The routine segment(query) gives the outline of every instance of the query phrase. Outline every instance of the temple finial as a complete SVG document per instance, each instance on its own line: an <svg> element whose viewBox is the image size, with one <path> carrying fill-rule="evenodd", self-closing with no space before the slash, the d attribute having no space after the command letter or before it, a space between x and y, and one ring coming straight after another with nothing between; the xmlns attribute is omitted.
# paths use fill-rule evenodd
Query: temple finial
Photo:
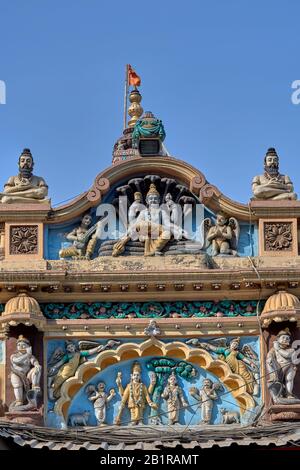
<svg viewBox="0 0 300 470"><path fill-rule="evenodd" d="M136 123L142 115L143 113L143 109L141 105L140 105L142 98L142 97L138 89L135 89L130 92L129 97L130 105L128 109L128 113L131 118L128 123L128 127L134 127Z"/></svg>

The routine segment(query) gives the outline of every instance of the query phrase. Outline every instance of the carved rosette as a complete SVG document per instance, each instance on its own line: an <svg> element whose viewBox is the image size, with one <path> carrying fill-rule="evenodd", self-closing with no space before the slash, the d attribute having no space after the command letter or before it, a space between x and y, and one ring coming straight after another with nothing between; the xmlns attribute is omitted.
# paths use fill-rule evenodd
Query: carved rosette
<svg viewBox="0 0 300 470"><path fill-rule="evenodd" d="M293 251L293 239L292 222L266 222L264 225L264 231L265 251Z"/></svg>
<svg viewBox="0 0 300 470"><path fill-rule="evenodd" d="M38 225L16 225L10 227L10 255L29 255L38 254Z"/></svg>

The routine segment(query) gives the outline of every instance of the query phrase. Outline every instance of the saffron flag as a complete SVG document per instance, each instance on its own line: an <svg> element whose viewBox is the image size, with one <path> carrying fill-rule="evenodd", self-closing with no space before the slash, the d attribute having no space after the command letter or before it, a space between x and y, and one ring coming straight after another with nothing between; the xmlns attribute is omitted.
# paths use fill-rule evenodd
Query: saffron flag
<svg viewBox="0 0 300 470"><path fill-rule="evenodd" d="M129 85L134 86L140 86L141 84L141 79L132 68L131 65L128 65L128 81Z"/></svg>

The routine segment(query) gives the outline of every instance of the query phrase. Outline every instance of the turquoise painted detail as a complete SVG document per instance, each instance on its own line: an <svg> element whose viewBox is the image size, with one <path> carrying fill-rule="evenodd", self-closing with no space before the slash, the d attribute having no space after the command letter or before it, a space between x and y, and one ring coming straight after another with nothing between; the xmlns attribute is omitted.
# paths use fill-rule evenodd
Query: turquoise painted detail
<svg viewBox="0 0 300 470"><path fill-rule="evenodd" d="M152 409L150 411L150 416L149 416L151 424L161 424L161 419L159 415L159 409L162 395L167 378L173 373L173 374L186 380L191 380L197 376L197 370L190 364L184 361L180 361L170 358L153 358L145 365L150 372L154 372L156 376L156 382L153 390L152 397L152 401L158 406L158 410Z"/></svg>
<svg viewBox="0 0 300 470"><path fill-rule="evenodd" d="M150 119L149 118L145 119L141 118L136 124L133 131L132 138L134 145L136 145L138 141L141 137L148 137L146 138L155 137L159 137L162 142L163 142L166 136L165 130L162 121L154 117Z"/></svg>
<svg viewBox="0 0 300 470"><path fill-rule="evenodd" d="M117 302L73 303L53 303L41 304L42 311L46 318L53 319L83 319L96 318L100 319L117 318L163 318L216 317L234 317L239 316L250 317L256 315L257 301L236 301L224 300L219 302L209 301L196 301L190 302L186 301L170 302L135 302L121 303ZM260 308L264 307L261 304Z"/></svg>

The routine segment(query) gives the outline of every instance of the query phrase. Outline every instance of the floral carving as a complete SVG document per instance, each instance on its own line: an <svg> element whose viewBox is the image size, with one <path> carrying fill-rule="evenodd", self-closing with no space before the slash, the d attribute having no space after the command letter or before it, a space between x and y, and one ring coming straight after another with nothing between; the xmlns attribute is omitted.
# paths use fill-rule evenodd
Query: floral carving
<svg viewBox="0 0 300 470"><path fill-rule="evenodd" d="M217 317L221 316L228 317L235 317L239 316L246 317L256 316L257 301L238 301L224 300L218 302L210 301L180 302L147 302L143 303L139 302L103 302L83 303L79 302L73 303L47 303L41 304L41 308L45 317L49 319L86 319L93 318L104 319L115 318L119 319L130 318L190 318Z"/></svg>
<svg viewBox="0 0 300 470"><path fill-rule="evenodd" d="M38 225L22 225L20 226L11 226L10 231L10 255L31 254L38 254Z"/></svg>
<svg viewBox="0 0 300 470"><path fill-rule="evenodd" d="M293 236L292 233L292 223L288 222L269 222L264 224L264 228L265 250L268 251L292 251Z"/></svg>

